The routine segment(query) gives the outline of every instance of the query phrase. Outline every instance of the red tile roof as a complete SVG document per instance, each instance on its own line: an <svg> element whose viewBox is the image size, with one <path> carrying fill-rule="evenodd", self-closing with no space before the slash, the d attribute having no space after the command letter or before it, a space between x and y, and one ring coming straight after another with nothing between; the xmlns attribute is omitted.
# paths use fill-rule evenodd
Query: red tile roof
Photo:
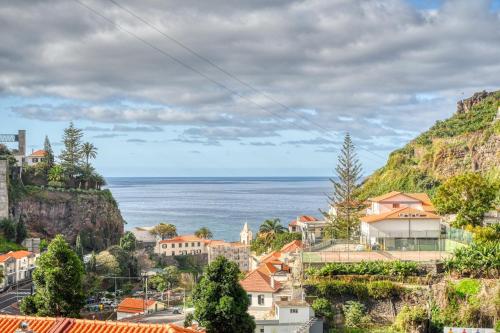
<svg viewBox="0 0 500 333"><path fill-rule="evenodd" d="M10 259L14 260L12 259L15 259L8 254L1 254L0 257L0 263L3 263Z"/></svg>
<svg viewBox="0 0 500 333"><path fill-rule="evenodd" d="M189 242L193 242L193 241L197 242L210 243L211 241L212 240L200 238L194 235L181 235L168 239L159 241L161 242L159 243L172 243Z"/></svg>
<svg viewBox="0 0 500 333"><path fill-rule="evenodd" d="M34 254L33 252L22 250L18 250L20 251L11 251L6 254L16 259L19 259L30 256L33 256Z"/></svg>
<svg viewBox="0 0 500 333"><path fill-rule="evenodd" d="M288 253L296 251L297 249L301 249L303 246L302 242L299 240L295 240L291 242L284 245L280 250L281 252Z"/></svg>
<svg viewBox="0 0 500 333"><path fill-rule="evenodd" d="M282 253L279 251L275 251L263 257L259 260L262 264L263 263L276 259L278 259L280 258Z"/></svg>
<svg viewBox="0 0 500 333"><path fill-rule="evenodd" d="M388 219L405 219L409 218L414 219L440 219L441 217L428 211L424 211L415 209L408 207L403 207L395 209L386 212L381 214L367 215L359 219L364 222L369 223L377 222Z"/></svg>
<svg viewBox="0 0 500 333"><path fill-rule="evenodd" d="M103 321L87 320L78 320L67 318L53 318L31 317L20 316L0 315L0 333L14 333L22 322L28 323L30 329L37 333L129 333L184 333L205 332L202 330L197 330L193 328L186 328L173 324L144 324Z"/></svg>
<svg viewBox="0 0 500 333"><path fill-rule="evenodd" d="M143 299L139 298L126 298L122 300L118 306L117 310L118 312L135 313L140 313L145 312L143 311L156 303L156 301L152 300L148 300L147 303Z"/></svg>
<svg viewBox="0 0 500 333"><path fill-rule="evenodd" d="M249 273L244 279L240 281L240 283L244 289L248 292L268 292L272 293L275 292L281 288L280 282L274 280L274 289L271 285L271 277L262 272L257 269Z"/></svg>
<svg viewBox="0 0 500 333"><path fill-rule="evenodd" d="M45 157L46 155L46 151L44 150L37 150L33 152L28 156L33 157Z"/></svg>

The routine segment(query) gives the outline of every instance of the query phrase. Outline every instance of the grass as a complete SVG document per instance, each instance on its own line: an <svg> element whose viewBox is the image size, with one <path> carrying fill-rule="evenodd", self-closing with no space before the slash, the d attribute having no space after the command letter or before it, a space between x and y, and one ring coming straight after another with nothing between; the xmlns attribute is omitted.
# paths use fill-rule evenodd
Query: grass
<svg viewBox="0 0 500 333"><path fill-rule="evenodd" d="M5 253L11 251L25 250L25 248L17 243L6 240L3 236L0 236L0 253Z"/></svg>

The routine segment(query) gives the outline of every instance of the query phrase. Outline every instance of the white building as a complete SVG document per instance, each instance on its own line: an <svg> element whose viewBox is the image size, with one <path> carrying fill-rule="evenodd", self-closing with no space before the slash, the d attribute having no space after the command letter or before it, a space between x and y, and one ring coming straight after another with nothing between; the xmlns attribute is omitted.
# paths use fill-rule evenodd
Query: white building
<svg viewBox="0 0 500 333"><path fill-rule="evenodd" d="M273 315L265 319L256 319L256 333L281 333L298 332L321 333L323 332L323 323L314 317L314 312L307 302L300 300L295 301L276 301L274 307Z"/></svg>
<svg viewBox="0 0 500 333"><path fill-rule="evenodd" d="M0 285L1 290L6 287L25 280L31 278L33 270L35 269L35 264L36 260L39 255L28 251L21 250L19 251L12 251L5 254L0 255L0 265L4 274L4 278Z"/></svg>
<svg viewBox="0 0 500 333"><path fill-rule="evenodd" d="M248 223L245 223L243 228L241 232L240 233L240 241L241 243L246 245L250 245L253 239L253 234L249 227L248 228Z"/></svg>
<svg viewBox="0 0 500 333"><path fill-rule="evenodd" d="M248 295L250 302L250 308L269 310L274 306L274 295L280 290L282 286L280 282L276 281L272 275L270 276L257 269L249 273L240 283Z"/></svg>
<svg viewBox="0 0 500 333"><path fill-rule="evenodd" d="M40 162L44 161L47 153L46 154L45 150L37 150L35 151L34 151L29 155L24 158L24 162L28 165L30 166L35 165Z"/></svg>
<svg viewBox="0 0 500 333"><path fill-rule="evenodd" d="M207 247L211 240L200 238L194 235L180 235L182 236L177 236L170 239L162 240L158 240L155 249L155 253L160 255L173 256L185 255L194 254L208 254L208 249Z"/></svg>
<svg viewBox="0 0 500 333"><path fill-rule="evenodd" d="M234 262L238 264L239 269L243 272L249 271L250 267L250 246L243 243L237 242L228 242L217 240L213 240L208 243L207 247L208 253L208 262L210 263L214 261L217 257L222 256L229 260Z"/></svg>
<svg viewBox="0 0 500 333"><path fill-rule="evenodd" d="M361 218L361 242L369 245L378 244L383 244L384 248L389 250L394 249L412 249L417 244L427 247L431 247L438 243L435 241L440 238L441 230L441 217L435 214L435 209L426 193L404 193L394 191L378 197L368 199L370 206L367 210L367 215Z"/></svg>
<svg viewBox="0 0 500 333"><path fill-rule="evenodd" d="M302 215L304 216L299 216L294 220L289 223L288 227L290 232L298 232L302 233L302 242L308 245L313 244L322 240L324 228L328 225L328 222L324 220L320 220L312 216Z"/></svg>

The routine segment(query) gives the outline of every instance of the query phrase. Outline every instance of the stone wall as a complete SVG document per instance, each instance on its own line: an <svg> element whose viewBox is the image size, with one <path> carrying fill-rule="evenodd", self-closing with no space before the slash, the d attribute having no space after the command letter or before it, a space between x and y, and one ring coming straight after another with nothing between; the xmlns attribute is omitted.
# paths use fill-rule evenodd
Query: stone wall
<svg viewBox="0 0 500 333"><path fill-rule="evenodd" d="M7 161L5 160L0 160L0 219L7 218L9 217L9 205L8 196L7 177L8 173L7 166Z"/></svg>

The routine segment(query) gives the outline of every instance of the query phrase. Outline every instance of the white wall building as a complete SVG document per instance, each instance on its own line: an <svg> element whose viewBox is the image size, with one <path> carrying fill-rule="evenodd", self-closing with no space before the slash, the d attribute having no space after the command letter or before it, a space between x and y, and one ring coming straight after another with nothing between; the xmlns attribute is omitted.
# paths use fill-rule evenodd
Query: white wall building
<svg viewBox="0 0 500 333"><path fill-rule="evenodd" d="M300 328L302 332L319 333L323 332L323 325L322 321L318 320L314 317L314 312L307 302L300 300L298 301L276 301L274 307L274 316L268 319L261 320L257 319L256 322L256 333L282 333L297 332Z"/></svg>
<svg viewBox="0 0 500 333"><path fill-rule="evenodd" d="M408 239L419 239L419 243L426 244L424 240L428 240L429 245L439 238L441 233L441 217L435 214L435 210L428 196L424 193L411 193L392 192L375 198L368 199L370 206L367 210L367 215L361 218L361 241L366 244L384 244L386 248L403 248L411 246L412 242Z"/></svg>
<svg viewBox="0 0 500 333"><path fill-rule="evenodd" d="M196 254L207 254L208 251L207 247L211 240L200 238L194 235L183 235L181 236L177 236L170 239L162 240L158 240L155 249L155 253L160 255L173 256Z"/></svg>

